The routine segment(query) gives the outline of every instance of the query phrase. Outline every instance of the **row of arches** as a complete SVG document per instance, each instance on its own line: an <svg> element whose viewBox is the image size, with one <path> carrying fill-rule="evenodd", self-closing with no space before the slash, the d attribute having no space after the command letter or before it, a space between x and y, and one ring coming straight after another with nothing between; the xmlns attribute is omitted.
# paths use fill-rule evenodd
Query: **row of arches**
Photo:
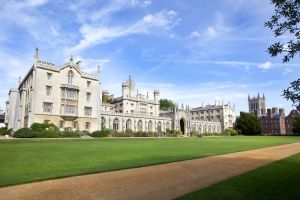
<svg viewBox="0 0 300 200"><path fill-rule="evenodd" d="M127 119L123 127L121 125L121 120L118 118L117 117L113 119L112 127L111 127L110 123L107 123L107 121L105 117L102 117L101 120L101 128L108 127L106 128L113 128L115 130L120 131L124 131L128 129L130 129L134 131L140 131L138 132L147 131L154 131L152 132L161 131L165 131L165 129L171 128L170 123L171 122L167 122L164 124L160 121L159 120L156 124L155 121L156 120L152 120L144 121L140 119L135 121L131 119ZM133 124L137 123L136 124L136 125Z"/></svg>
<svg viewBox="0 0 300 200"><path fill-rule="evenodd" d="M195 131L199 131L201 133L206 133L206 132L208 133L221 132L221 127L220 125L206 124L198 124L194 123L192 127L192 130Z"/></svg>

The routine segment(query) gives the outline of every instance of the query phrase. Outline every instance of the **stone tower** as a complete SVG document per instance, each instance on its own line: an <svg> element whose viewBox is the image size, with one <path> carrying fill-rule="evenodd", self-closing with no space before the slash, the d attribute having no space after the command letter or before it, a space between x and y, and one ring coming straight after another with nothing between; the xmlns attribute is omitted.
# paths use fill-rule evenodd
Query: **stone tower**
<svg viewBox="0 0 300 200"><path fill-rule="evenodd" d="M262 98L258 92L258 94L256 98L255 95L252 99L248 94L248 99L249 113L255 114L257 111L257 115L259 116L265 113L266 108L265 103L265 95L263 94Z"/></svg>

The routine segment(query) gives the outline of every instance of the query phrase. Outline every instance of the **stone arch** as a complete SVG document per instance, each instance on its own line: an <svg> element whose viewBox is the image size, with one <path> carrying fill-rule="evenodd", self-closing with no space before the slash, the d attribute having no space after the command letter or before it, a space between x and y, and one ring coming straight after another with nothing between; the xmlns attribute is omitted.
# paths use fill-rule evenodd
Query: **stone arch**
<svg viewBox="0 0 300 200"><path fill-rule="evenodd" d="M143 124L142 120L139 120L137 126L137 130L140 132L144 131L143 130Z"/></svg>
<svg viewBox="0 0 300 200"><path fill-rule="evenodd" d="M184 133L185 135L185 120L186 119L182 118L180 120L180 129L183 135Z"/></svg>
<svg viewBox="0 0 300 200"><path fill-rule="evenodd" d="M151 120L148 122L148 131L153 131L153 124Z"/></svg>
<svg viewBox="0 0 300 200"><path fill-rule="evenodd" d="M126 124L126 130L131 129L132 129L132 124L131 119L127 119Z"/></svg>
<svg viewBox="0 0 300 200"><path fill-rule="evenodd" d="M115 130L119 130L119 119L117 118L115 118L113 122L113 129Z"/></svg>
<svg viewBox="0 0 300 200"><path fill-rule="evenodd" d="M102 129L106 127L106 119L103 117L101 117L101 127Z"/></svg>
<svg viewBox="0 0 300 200"><path fill-rule="evenodd" d="M202 124L199 124L198 126L198 130L201 134L202 132Z"/></svg>
<svg viewBox="0 0 300 200"><path fill-rule="evenodd" d="M166 125L166 129L170 129L170 122L167 122Z"/></svg>
<svg viewBox="0 0 300 200"><path fill-rule="evenodd" d="M205 124L203 128L203 132L205 132L206 134L207 130L207 125Z"/></svg>
<svg viewBox="0 0 300 200"><path fill-rule="evenodd" d="M162 131L162 125L161 121L158 121L157 126L157 130L158 132Z"/></svg>

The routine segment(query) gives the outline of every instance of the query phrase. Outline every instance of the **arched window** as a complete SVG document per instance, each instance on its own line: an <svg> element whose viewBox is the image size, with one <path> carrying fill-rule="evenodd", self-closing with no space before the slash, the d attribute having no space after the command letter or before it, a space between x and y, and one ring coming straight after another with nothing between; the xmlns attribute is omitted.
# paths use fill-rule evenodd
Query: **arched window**
<svg viewBox="0 0 300 200"><path fill-rule="evenodd" d="M211 125L209 125L208 128L208 132L211 133Z"/></svg>
<svg viewBox="0 0 300 200"><path fill-rule="evenodd" d="M139 120L138 123L138 131L140 131L141 133L142 129L143 124L141 120Z"/></svg>
<svg viewBox="0 0 300 200"><path fill-rule="evenodd" d="M74 75L72 71L70 70L68 73L68 84L72 84L73 82L73 77Z"/></svg>
<svg viewBox="0 0 300 200"><path fill-rule="evenodd" d="M102 129L106 127L105 126L106 121L104 117L102 117L101 120L101 127Z"/></svg>
<svg viewBox="0 0 300 200"><path fill-rule="evenodd" d="M130 119L129 118L126 122L126 130L129 129L131 129L131 124L132 124Z"/></svg>
<svg viewBox="0 0 300 200"><path fill-rule="evenodd" d="M166 124L166 129L170 129L170 123L168 121Z"/></svg>
<svg viewBox="0 0 300 200"><path fill-rule="evenodd" d="M202 132L202 127L201 123L198 127L198 130L201 134Z"/></svg>
<svg viewBox="0 0 300 200"><path fill-rule="evenodd" d="M149 121L148 124L148 131L153 131L153 125L152 121Z"/></svg>
<svg viewBox="0 0 300 200"><path fill-rule="evenodd" d="M207 130L207 126L205 124L203 130L206 134Z"/></svg>
<svg viewBox="0 0 300 200"><path fill-rule="evenodd" d="M119 121L116 117L113 122L113 128L114 130L118 130L119 128Z"/></svg>
<svg viewBox="0 0 300 200"><path fill-rule="evenodd" d="M215 124L213 127L213 132L217 132L216 129Z"/></svg>
<svg viewBox="0 0 300 200"><path fill-rule="evenodd" d="M161 131L162 128L161 123L159 120L157 127L157 131Z"/></svg>

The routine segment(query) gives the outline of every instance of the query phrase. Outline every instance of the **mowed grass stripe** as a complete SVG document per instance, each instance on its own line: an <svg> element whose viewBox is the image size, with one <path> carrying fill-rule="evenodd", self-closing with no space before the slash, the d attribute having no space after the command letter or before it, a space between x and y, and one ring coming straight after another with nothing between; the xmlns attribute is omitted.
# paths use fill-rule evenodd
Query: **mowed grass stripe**
<svg viewBox="0 0 300 200"><path fill-rule="evenodd" d="M171 162L202 157L233 152L284 144L298 142L300 142L300 137L271 137L255 136L250 137L243 136L239 137L217 137L195 138L151 138L108 139L85 139L81 140L77 139L72 140L68 139L42 140L37 139L11 140L0 140L0 186L4 186L54 178L85 174L136 167Z"/></svg>
<svg viewBox="0 0 300 200"><path fill-rule="evenodd" d="M194 200L198 199L205 200L213 200L217 199L232 200L241 200L239 199L248 200L296 200L300 199L300 153L295 155L275 162L235 177L203 189L188 194L177 199L178 200Z"/></svg>

